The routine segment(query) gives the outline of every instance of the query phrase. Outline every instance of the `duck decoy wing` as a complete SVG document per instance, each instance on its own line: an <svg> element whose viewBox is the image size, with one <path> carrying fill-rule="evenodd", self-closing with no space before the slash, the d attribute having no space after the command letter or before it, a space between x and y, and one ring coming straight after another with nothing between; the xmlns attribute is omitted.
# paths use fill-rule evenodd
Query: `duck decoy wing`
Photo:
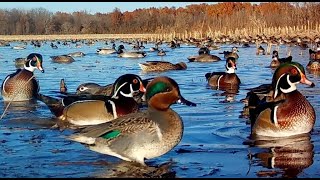
<svg viewBox="0 0 320 180"><path fill-rule="evenodd" d="M151 131L154 124L150 119L145 116L145 112L137 112L139 113L134 113L126 115L127 116L122 116L109 122L103 123L98 125L88 126L80 130L79 134L72 135L69 137L73 140L77 141L77 137L82 136L93 138L97 138L103 136L107 137L109 135L110 137L111 133L116 133L116 135L120 135L122 133L130 134L141 130L141 131L150 129Z"/></svg>
<svg viewBox="0 0 320 180"><path fill-rule="evenodd" d="M253 125L256 119L260 113L267 109L270 109L271 111L271 122L274 123L274 122L273 118L275 117L274 114L275 111L274 110L276 106L285 101L286 100L282 99L278 101L266 102L264 98L262 101L256 102L255 108L250 111L250 119L252 124L250 125Z"/></svg>
<svg viewBox="0 0 320 180"><path fill-rule="evenodd" d="M145 62L149 65L153 65L166 64L172 64L170 62L162 61L147 61Z"/></svg>
<svg viewBox="0 0 320 180"><path fill-rule="evenodd" d="M216 76L214 75L219 76L227 74L224 72L213 72L211 73L206 73L205 76L207 80L213 76Z"/></svg>
<svg viewBox="0 0 320 180"><path fill-rule="evenodd" d="M282 58L278 59L280 63L292 62L292 56L288 56L287 58Z"/></svg>

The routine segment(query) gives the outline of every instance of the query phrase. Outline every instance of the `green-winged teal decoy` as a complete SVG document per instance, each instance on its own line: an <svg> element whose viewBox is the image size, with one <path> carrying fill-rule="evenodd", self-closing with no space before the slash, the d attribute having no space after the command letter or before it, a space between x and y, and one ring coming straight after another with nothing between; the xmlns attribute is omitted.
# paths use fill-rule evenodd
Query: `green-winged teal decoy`
<svg viewBox="0 0 320 180"><path fill-rule="evenodd" d="M297 89L296 84L301 83L314 87L315 85L306 78L305 71L302 65L296 62L289 62L282 64L275 70L272 81L270 93L271 97L266 97L260 100L257 94L252 92L249 98L248 106L252 108L250 112L251 128L251 134L255 135L277 137L282 137L308 133L312 130L316 119L315 111L312 105L308 101Z"/></svg>
<svg viewBox="0 0 320 180"><path fill-rule="evenodd" d="M113 86L112 96L98 95L67 95L62 99L58 99L40 94L38 97L38 99L46 104L49 108L52 113L58 118L59 122L63 125L73 125L77 126L98 124L102 123L107 122L120 116L130 113L135 112L139 109L139 105L133 98L134 94L141 92L145 92L145 88L140 77L136 75L132 74L126 74L119 77L115 82Z"/></svg>
<svg viewBox="0 0 320 180"><path fill-rule="evenodd" d="M1 92L4 101L23 101L33 99L38 93L40 88L38 82L34 76L34 70L39 69L43 74L44 70L42 66L43 59L41 54L36 53L32 53L27 56L27 60L24 65L24 68L20 69L17 69L16 72L7 76L2 83Z"/></svg>
<svg viewBox="0 0 320 180"><path fill-rule="evenodd" d="M170 63L172 62L162 61L147 61L144 63L140 63L138 64L142 70L142 71L147 72L158 72L172 70L183 70L187 69L187 65L183 62L180 62L176 64Z"/></svg>
<svg viewBox="0 0 320 180"><path fill-rule="evenodd" d="M165 154L175 147L181 140L184 128L182 119L170 106L175 103L180 103L192 106L197 105L184 99L180 92L177 82L168 77L157 77L148 84L146 91L146 96L148 104L148 110L129 114L118 118L109 122L94 126L87 127L76 134L69 136L68 138L74 141L80 142L88 145L89 149L104 154L114 156L126 161L133 161L145 165L145 159L155 158Z"/></svg>
<svg viewBox="0 0 320 180"><path fill-rule="evenodd" d="M209 85L215 87L225 89L238 89L241 82L239 78L235 72L236 68L236 59L232 57L228 57L230 58L227 58L225 68L226 66L226 71L224 72L218 72L206 73L205 76L206 80L207 80Z"/></svg>

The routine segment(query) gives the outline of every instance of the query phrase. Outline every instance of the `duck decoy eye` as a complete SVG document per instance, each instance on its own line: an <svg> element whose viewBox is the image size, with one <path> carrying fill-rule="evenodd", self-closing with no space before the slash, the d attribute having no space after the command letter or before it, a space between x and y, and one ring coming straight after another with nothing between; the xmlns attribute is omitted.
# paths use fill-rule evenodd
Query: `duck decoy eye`
<svg viewBox="0 0 320 180"><path fill-rule="evenodd" d="M295 69L291 69L290 73L291 71L291 74L296 75L298 74L298 71Z"/></svg>
<svg viewBox="0 0 320 180"><path fill-rule="evenodd" d="M138 80L137 79L133 79L133 83L136 84L138 83Z"/></svg>

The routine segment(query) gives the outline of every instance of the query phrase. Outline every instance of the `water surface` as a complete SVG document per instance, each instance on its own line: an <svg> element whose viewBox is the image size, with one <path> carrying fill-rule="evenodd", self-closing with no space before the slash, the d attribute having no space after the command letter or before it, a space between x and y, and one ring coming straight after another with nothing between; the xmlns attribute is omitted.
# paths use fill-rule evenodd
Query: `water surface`
<svg viewBox="0 0 320 180"><path fill-rule="evenodd" d="M173 49L169 48L165 45L160 46L168 51L166 56L160 57L153 52L147 52L147 57L140 59L133 59L119 58L115 55L99 55L95 53L97 48L105 46L105 41L100 41L91 46L84 45L80 48L76 48L74 43L69 46L58 45L59 49L52 49L49 42L38 48L29 45L23 50L15 50L10 47L0 47L0 80L3 81L7 74L15 72L14 58L25 57L29 54L34 52L42 54L44 59L43 65L45 74L35 70L35 75L39 81L41 87L40 92L46 95L55 96L59 86L60 79L64 78L67 84L68 91L74 92L77 86L86 82L93 82L103 85L111 83L122 74L131 73L140 75L143 79L158 76L170 76L178 82L182 96L191 101L197 103L197 107L191 107L175 104L171 107L182 116L185 128L183 138L175 148L163 156L146 161L151 166L156 166L171 163L170 170L175 173L175 177L295 177L320 177L319 154L320 150L319 125L320 84L319 75L307 73L307 77L317 85L313 88L309 88L303 85L298 85L298 89L304 94L316 110L317 120L313 131L309 137L293 140L292 146L286 146L287 150L281 155L271 152L275 150L274 145L266 145L262 147L250 146L242 143L248 140L251 126L246 123L247 119L239 117L244 106L240 100L246 97L247 89L271 82L273 70L267 67L271 60L271 55L256 55L255 45L249 48L239 48L239 57L237 67L237 73L242 82L239 92L227 100L224 91L211 89L207 84L204 75L209 72L216 71L224 71L224 61L212 63L188 63L187 57L197 54L198 48L182 44L181 48ZM0 150L3 154L0 158L0 177L107 177L114 176L110 170L121 167L123 171L127 171L123 161L117 158L97 153L89 150L81 144L67 140L65 136L72 134L72 130L61 131L50 128L54 122L53 116L44 103L38 102L32 105L20 106L10 105L0 125ZM162 60L177 63L182 61L187 63L188 69L183 71L170 71L159 73L143 73L138 66L138 62L157 60ZM81 57L75 57L75 62L68 64L58 64L51 61L50 56L66 54L80 50L88 55ZM300 47L292 47L293 60L299 62L305 67L308 62L308 50L303 50L300 56ZM234 44L223 44L220 49L210 52L223 58L222 51L231 49ZM283 157L287 157L284 165L271 166L270 162ZM286 47L282 45L279 52L280 57L286 56ZM5 110L5 105L0 97L0 109ZM147 51L155 44L144 44ZM299 152L295 154L287 154L293 151ZM19 43L12 41L11 46ZM126 48L130 49L129 45L125 44Z"/></svg>

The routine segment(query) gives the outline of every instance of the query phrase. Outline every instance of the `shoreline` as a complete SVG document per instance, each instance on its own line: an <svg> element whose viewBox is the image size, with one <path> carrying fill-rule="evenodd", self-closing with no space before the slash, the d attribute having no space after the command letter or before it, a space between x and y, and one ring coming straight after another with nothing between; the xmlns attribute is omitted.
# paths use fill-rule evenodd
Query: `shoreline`
<svg viewBox="0 0 320 180"><path fill-rule="evenodd" d="M159 34L62 34L64 35L61 34L57 35L0 35L0 41L20 41L39 40L82 40L89 39L93 40L98 39L136 39L154 38Z"/></svg>
<svg viewBox="0 0 320 180"><path fill-rule="evenodd" d="M157 33L135 34L63 34L41 35L0 35L0 41L34 41L38 40L42 41L63 40L100 40L123 39L135 39L157 41L155 40L161 39L166 41L170 41L176 37L180 39L186 39L192 37L198 39L202 39L206 37L210 37L212 38L224 36L229 36L234 38L238 38L251 36L252 37L263 34L269 37L274 36L278 37L283 36L291 36L309 37L313 38L319 34L320 27L315 30L313 30L301 27L296 29L288 28L284 29L268 28L261 30L251 29L247 29L237 30L234 32L209 31L205 33L199 31L187 32Z"/></svg>

